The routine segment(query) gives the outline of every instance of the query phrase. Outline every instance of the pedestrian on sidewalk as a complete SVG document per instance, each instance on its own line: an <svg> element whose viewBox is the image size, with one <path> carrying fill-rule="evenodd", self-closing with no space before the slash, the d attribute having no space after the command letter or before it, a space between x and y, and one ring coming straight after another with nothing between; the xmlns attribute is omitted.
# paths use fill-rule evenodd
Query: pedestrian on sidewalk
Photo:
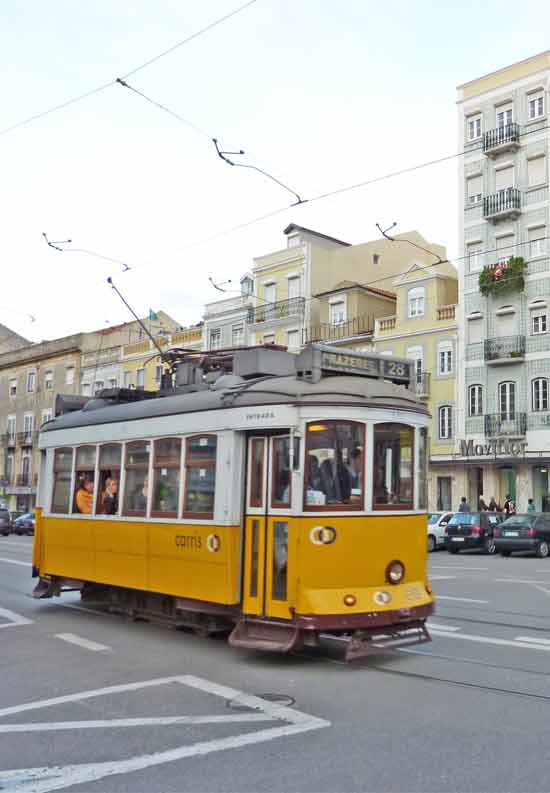
<svg viewBox="0 0 550 793"><path fill-rule="evenodd" d="M510 494L506 494L506 499L504 505L504 511L506 514L508 516L516 514L516 506L515 501L511 498Z"/></svg>
<svg viewBox="0 0 550 793"><path fill-rule="evenodd" d="M466 499L466 497L462 497L458 508L458 512L470 513L471 511L470 507Z"/></svg>
<svg viewBox="0 0 550 793"><path fill-rule="evenodd" d="M490 502L488 507L489 511L495 512L499 512L500 508L496 501L494 496L491 496Z"/></svg>
<svg viewBox="0 0 550 793"><path fill-rule="evenodd" d="M532 513L536 512L536 507L532 498L529 498L528 501L527 511L528 513Z"/></svg>

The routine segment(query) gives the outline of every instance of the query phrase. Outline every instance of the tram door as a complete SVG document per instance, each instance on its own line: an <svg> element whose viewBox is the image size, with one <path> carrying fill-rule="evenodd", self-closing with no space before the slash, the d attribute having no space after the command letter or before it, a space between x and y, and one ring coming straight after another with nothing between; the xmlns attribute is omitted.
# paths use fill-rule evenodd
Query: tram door
<svg viewBox="0 0 550 793"><path fill-rule="evenodd" d="M293 553L289 541L291 494L290 435L285 435L271 436L251 436L248 440L248 460L245 529L245 559L243 605L243 613L286 619L291 618L290 607L292 603L292 579L288 576L294 565Z"/></svg>

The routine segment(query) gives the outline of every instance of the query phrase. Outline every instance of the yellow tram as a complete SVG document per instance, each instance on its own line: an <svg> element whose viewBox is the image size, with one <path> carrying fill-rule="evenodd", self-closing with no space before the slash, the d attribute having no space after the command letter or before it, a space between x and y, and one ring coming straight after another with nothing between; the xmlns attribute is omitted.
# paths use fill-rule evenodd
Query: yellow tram
<svg viewBox="0 0 550 793"><path fill-rule="evenodd" d="M172 373L158 393L112 388L81 402L60 398L56 418L43 426L40 435L41 462L32 574L39 579L33 596L52 597L77 588L85 601L100 601L129 614L160 617L205 633L228 631L231 645L284 652L319 643L320 634L351 634L346 658L362 657L371 648L429 641L425 623L435 604L427 577L426 520L427 410L415 397L413 365L410 361L313 344L296 356L273 346L199 354L172 353Z"/></svg>

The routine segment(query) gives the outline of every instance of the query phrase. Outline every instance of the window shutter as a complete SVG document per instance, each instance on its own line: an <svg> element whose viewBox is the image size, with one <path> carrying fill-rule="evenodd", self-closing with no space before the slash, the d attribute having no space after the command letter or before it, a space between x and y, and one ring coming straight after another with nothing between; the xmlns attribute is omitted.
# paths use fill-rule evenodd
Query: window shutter
<svg viewBox="0 0 550 793"><path fill-rule="evenodd" d="M478 343L482 341L483 337L483 327L482 318L471 320L468 321L468 340L470 344Z"/></svg>
<svg viewBox="0 0 550 793"><path fill-rule="evenodd" d="M467 190L468 200L472 197L482 193L483 187L483 177L480 175L476 176L467 180Z"/></svg>
<svg viewBox="0 0 550 793"><path fill-rule="evenodd" d="M513 166L496 171L495 178L496 176L496 182L495 186L497 191L505 189L514 186L514 170Z"/></svg>
<svg viewBox="0 0 550 793"><path fill-rule="evenodd" d="M528 184L531 186L545 183L546 179L546 168L545 157L541 156L534 159L528 160L527 167L528 165Z"/></svg>

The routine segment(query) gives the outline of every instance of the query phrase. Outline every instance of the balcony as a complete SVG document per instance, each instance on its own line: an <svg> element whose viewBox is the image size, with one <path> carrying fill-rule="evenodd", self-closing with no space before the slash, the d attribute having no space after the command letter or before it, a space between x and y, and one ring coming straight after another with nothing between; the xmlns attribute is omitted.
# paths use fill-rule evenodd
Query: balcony
<svg viewBox="0 0 550 793"><path fill-rule="evenodd" d="M256 324L282 320L294 316L302 316L304 312L305 301L305 297L295 297L290 299L262 305L249 309L248 314L248 322L251 324Z"/></svg>
<svg viewBox="0 0 550 793"><path fill-rule="evenodd" d="M451 305L443 306L436 308L437 314L437 321L448 320L454 320L456 312L456 304Z"/></svg>
<svg viewBox="0 0 550 793"><path fill-rule="evenodd" d="M520 144L520 131L518 123L511 123L504 126L485 132L483 139L483 153L490 157L494 157L506 151L513 152L519 148Z"/></svg>
<svg viewBox="0 0 550 793"><path fill-rule="evenodd" d="M3 446L9 447L15 447L16 443L16 434L9 433L5 433L1 435L1 441Z"/></svg>
<svg viewBox="0 0 550 793"><path fill-rule="evenodd" d="M429 372L421 372L416 374L416 393L417 397L427 399L430 395L430 378L431 376Z"/></svg>
<svg viewBox="0 0 550 793"><path fill-rule="evenodd" d="M21 474L16 476L16 487L31 487L31 474Z"/></svg>
<svg viewBox="0 0 550 793"><path fill-rule="evenodd" d="M392 316L381 318L376 320L376 328L378 333L380 333L394 330L396 327L396 316Z"/></svg>
<svg viewBox="0 0 550 793"><path fill-rule="evenodd" d="M18 443L22 446L33 446L37 442L38 436L38 432L34 430L29 431L25 431L17 433L17 437Z"/></svg>
<svg viewBox="0 0 550 793"><path fill-rule="evenodd" d="M520 437L525 436L527 429L527 418L526 413L505 413L501 414L489 414L485 415L485 433L486 437Z"/></svg>
<svg viewBox="0 0 550 793"><path fill-rule="evenodd" d="M347 320L336 324L324 323L304 329L303 334L303 344L307 344L313 342L329 342L360 335L372 334L374 329L374 318L369 315L364 315Z"/></svg>
<svg viewBox="0 0 550 793"><path fill-rule="evenodd" d="M519 189L510 187L499 191L495 194L484 197L483 202L483 217L487 220L497 222L503 219L512 219L518 217L521 212L521 195Z"/></svg>
<svg viewBox="0 0 550 793"><path fill-rule="evenodd" d="M499 365L513 363L522 363L525 357L526 345L525 336L519 335L517 336L506 336L498 338L489 338L484 341L484 360L489 365Z"/></svg>

